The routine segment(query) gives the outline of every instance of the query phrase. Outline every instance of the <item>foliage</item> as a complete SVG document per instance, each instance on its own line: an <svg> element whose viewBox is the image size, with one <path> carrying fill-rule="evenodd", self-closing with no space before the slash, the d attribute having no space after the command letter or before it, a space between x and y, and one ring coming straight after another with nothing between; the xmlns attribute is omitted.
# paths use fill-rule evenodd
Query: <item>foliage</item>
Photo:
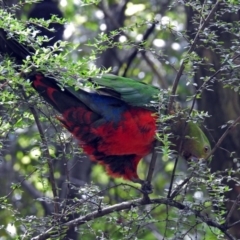
<svg viewBox="0 0 240 240"><path fill-rule="evenodd" d="M238 12L240 7L236 1L220 1L203 3L199 1L173 1L169 5L159 1L140 2L132 0L122 5L114 1L67 1L60 1L67 20L65 36L68 41L60 41L50 48L39 47L43 41L47 41L46 37L36 37L36 29L30 28L28 24L33 23L47 27L50 22L64 22L54 17L48 21L39 20L23 21L17 20L5 9L0 9L0 27L6 29L13 35L36 50L35 56L21 64L6 56L1 56L0 77L1 84L0 111L1 178L0 203L1 210L0 221L0 239L61 239L71 231L76 231L80 239L186 239L186 237L200 239L234 239L229 232L231 215L237 208L237 198L227 214L226 206L229 202L225 196L230 190L227 184L230 180L239 183L235 169L212 173L204 161L185 163L170 151L169 140L170 134L167 130L170 115L167 110L173 103L175 93L187 113L188 121L203 122L206 117L211 117L206 113L195 110L196 102L204 90L213 91L212 86L219 74L223 88L230 88L239 93L239 81L238 62L239 54L237 38L230 49L225 48L224 42L219 42L217 31L221 28L239 38L239 21L227 22L221 17L228 12ZM152 183L154 192L150 195L142 193L137 184L110 179L99 165L92 166L91 183L83 177L75 178L70 174L76 163L72 158L77 157L77 162L87 161L80 151L77 143L66 133L55 119L53 109L38 97L24 78L25 74L36 69L55 76L64 84L78 87L82 80L109 71L141 80L165 88L168 95L166 111L161 110L160 131L157 135L162 144L155 149L159 152ZM221 63L220 68L216 69L205 59L200 58L195 51L200 48L218 52ZM196 14L192 21L196 27L194 36L187 34L184 27L187 12L190 7ZM197 68L205 64L210 74L202 77L202 86L197 86L193 79ZM227 123L223 128L227 127L222 139L217 140L211 153L212 155L224 138L238 123L238 119ZM152 158L148 156L139 168L139 175L144 178ZM12 6L17 9L21 4Z"/></svg>

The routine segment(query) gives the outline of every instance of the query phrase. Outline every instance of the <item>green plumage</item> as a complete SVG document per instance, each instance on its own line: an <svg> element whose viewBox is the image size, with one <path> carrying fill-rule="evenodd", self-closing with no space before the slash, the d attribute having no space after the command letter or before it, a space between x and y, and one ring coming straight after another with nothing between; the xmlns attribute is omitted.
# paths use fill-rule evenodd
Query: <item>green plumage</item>
<svg viewBox="0 0 240 240"><path fill-rule="evenodd" d="M191 158L196 160L201 158L205 159L211 151L211 147L208 139L197 123L194 123L190 121L186 122L186 117L180 117L176 119L175 119L174 123L171 126L171 132L174 136L172 140L173 144L175 145L174 149L179 152L179 154L183 156L186 160L187 159Z"/></svg>
<svg viewBox="0 0 240 240"><path fill-rule="evenodd" d="M104 94L113 96L124 101L133 106L145 107L157 100L157 94L158 96L160 90L156 87L128 78L116 76L117 75L105 74L107 75L103 75L99 78L92 78L91 81L97 86L97 90L100 94Z"/></svg>

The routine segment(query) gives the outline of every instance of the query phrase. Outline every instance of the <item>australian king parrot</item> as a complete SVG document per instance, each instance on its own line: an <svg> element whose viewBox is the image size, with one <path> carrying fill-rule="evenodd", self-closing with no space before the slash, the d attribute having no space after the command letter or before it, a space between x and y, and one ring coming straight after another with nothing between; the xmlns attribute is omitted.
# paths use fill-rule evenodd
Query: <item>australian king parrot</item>
<svg viewBox="0 0 240 240"><path fill-rule="evenodd" d="M89 155L91 159L105 166L108 174L114 177L121 177L127 180L141 183L137 173L137 168L139 161L153 150L156 139L155 135L158 129L157 122L158 117L157 110L152 104L159 92L158 88L132 79L111 75L103 75L93 78L88 79L96 88L87 88L83 87L77 90L71 87L64 86L55 78L49 74L34 69L26 78L30 81L32 86L41 96L46 101L62 115L57 117L63 125L79 142L85 153ZM171 140L179 154L186 159L195 158L205 158L210 150L210 145L208 139L198 125L191 122L188 123L180 118L169 127L174 136ZM6 29L0 29L0 49L2 54L7 54L12 57L19 63L28 57L34 55L34 50L27 47L8 34ZM182 140L181 149L179 147Z"/></svg>

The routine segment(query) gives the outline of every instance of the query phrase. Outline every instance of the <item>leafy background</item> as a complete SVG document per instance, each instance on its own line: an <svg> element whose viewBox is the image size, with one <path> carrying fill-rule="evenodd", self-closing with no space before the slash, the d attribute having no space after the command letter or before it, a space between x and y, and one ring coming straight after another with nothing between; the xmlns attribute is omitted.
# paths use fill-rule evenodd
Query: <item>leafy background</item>
<svg viewBox="0 0 240 240"><path fill-rule="evenodd" d="M30 84L19 77L13 61L1 55L0 77L1 83L0 157L1 205L0 224L0 239L185 239L227 239L240 238L238 205L239 195L239 168L240 130L238 125L240 112L239 99L239 42L239 11L240 5L238 1L166 1L162 0L144 1L62 1L58 2L65 18L64 42L47 51L37 45L39 38L34 46L38 49L35 62L42 70L55 74L67 84L73 85L76 78L96 75L100 70L107 71L126 76L159 86L170 94L173 84L177 89L177 98L183 108L193 106L197 109L192 116L194 120L201 123L212 144L214 155L207 165L203 162L189 164L180 159L174 170L175 158L163 147L156 163L152 184L154 190L149 203L141 200L142 195L137 185L108 177L102 167L94 164L81 152L76 141L62 128L55 118L56 113L31 89ZM11 26L11 31L20 34L23 39L34 36L34 31L27 32L23 25L32 6L30 2L7 1L9 5L14 4L16 18L23 20L14 20L7 15L1 14L0 26ZM140 177L144 178L152 156L147 156L141 164L138 170ZM171 176L174 175L173 198L167 198L171 184ZM25 71L31 67L32 61L27 61L19 68ZM46 233L49 228L50 236L38 237L42 233ZM47 23L43 21L39 21L40 26ZM163 142L168 146L166 137ZM55 195L52 186L56 186ZM62 53L55 57L56 52Z"/></svg>

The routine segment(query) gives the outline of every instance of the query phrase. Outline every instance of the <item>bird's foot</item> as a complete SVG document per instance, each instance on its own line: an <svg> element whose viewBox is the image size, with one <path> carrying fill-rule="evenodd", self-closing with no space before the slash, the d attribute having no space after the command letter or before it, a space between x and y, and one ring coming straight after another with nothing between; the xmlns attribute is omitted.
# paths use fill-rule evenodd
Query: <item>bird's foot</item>
<svg viewBox="0 0 240 240"><path fill-rule="evenodd" d="M143 181L141 185L141 190L143 194L151 194L153 192L152 185L151 183L147 181Z"/></svg>
<svg viewBox="0 0 240 240"><path fill-rule="evenodd" d="M132 179L133 182L141 184L141 192L144 194L151 194L153 191L151 183L145 180L143 180L138 178L136 179Z"/></svg>

